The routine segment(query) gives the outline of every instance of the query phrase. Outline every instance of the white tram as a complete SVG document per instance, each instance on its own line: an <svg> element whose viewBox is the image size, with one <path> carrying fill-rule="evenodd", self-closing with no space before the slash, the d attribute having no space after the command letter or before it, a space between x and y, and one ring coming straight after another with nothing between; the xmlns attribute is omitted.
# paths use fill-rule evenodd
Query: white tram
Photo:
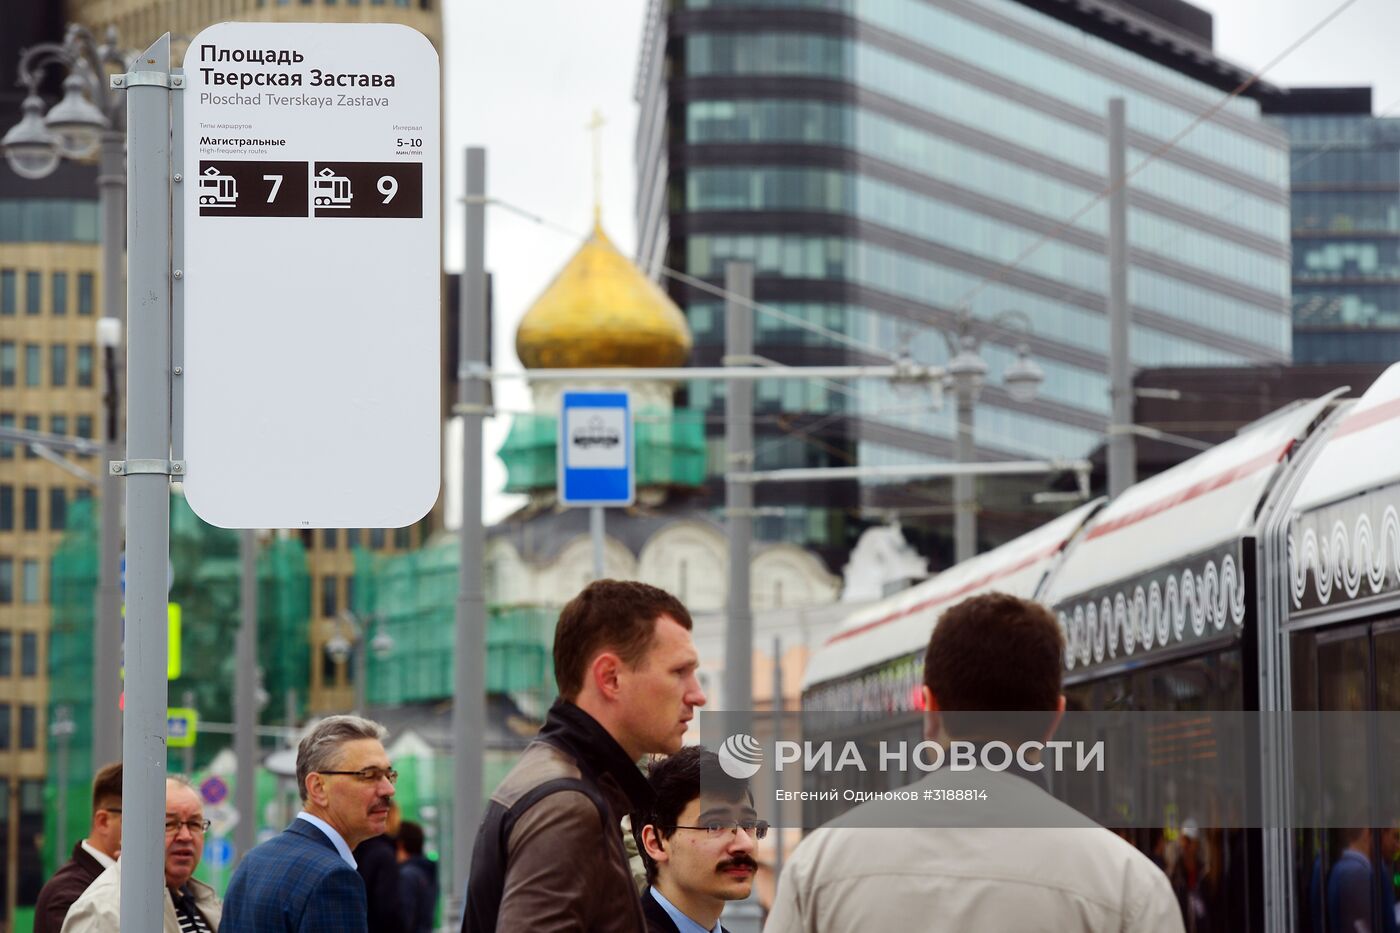
<svg viewBox="0 0 1400 933"><path fill-rule="evenodd" d="M1065 691L1072 710L1400 711L1400 370L1392 365L1358 400L1338 400L1340 392L1284 408L1209 451L1132 487L1113 502L1091 502L1032 532L851 616L809 662L804 682L803 709L840 713L823 719L841 733L806 737L868 743L919 737L923 651L940 612L962 599L991 589L1039 599L1057 612L1066 638ZM1197 824L1208 879L1194 879L1211 929L1328 932L1325 879L1347 842L1336 833L1297 827L1289 831L1210 828L1212 815L1241 812L1245 801L1218 799L1211 814L1165 813L1159 829L1123 831L1146 851L1157 851L1189 820ZM1250 791L1285 801L1292 791L1283 762L1286 736L1261 747L1261 767ZM1400 750L1372 744L1366 750L1369 773L1384 781L1400 780ZM1394 930L1380 916L1387 905L1377 893L1371 931ZM1371 865L1381 865L1383 852L1380 833L1371 833ZM803 822L812 826L830 816L816 803Z"/></svg>

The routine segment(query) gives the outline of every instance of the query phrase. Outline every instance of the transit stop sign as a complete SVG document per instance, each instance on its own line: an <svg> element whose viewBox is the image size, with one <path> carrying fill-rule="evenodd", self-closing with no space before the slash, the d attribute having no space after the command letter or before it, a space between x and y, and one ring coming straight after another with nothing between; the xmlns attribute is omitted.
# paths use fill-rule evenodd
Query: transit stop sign
<svg viewBox="0 0 1400 933"><path fill-rule="evenodd" d="M175 274L177 307L183 297L184 347L176 346L175 392L183 394L183 489L194 512L213 525L232 528L400 527L422 518L437 498L440 479L440 72L437 51L422 33L397 24L220 23L198 34L185 57L181 178L175 189L185 251Z"/></svg>
<svg viewBox="0 0 1400 933"><path fill-rule="evenodd" d="M198 717L197 711L192 708L169 708L167 714L167 746L171 748L185 748L194 746L196 741Z"/></svg>
<svg viewBox="0 0 1400 933"><path fill-rule="evenodd" d="M635 498L634 437L630 395L627 391L568 390L561 393L558 452L558 499L561 504L572 506L630 506Z"/></svg>

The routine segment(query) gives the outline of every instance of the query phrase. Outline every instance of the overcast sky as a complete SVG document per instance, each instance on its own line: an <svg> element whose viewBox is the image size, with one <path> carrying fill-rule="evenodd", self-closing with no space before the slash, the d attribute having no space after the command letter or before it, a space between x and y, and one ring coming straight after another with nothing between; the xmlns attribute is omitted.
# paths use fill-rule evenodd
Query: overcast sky
<svg viewBox="0 0 1400 933"><path fill-rule="evenodd" d="M604 225L618 246L630 256L634 248L632 143L636 123L635 72L646 0L453 0L445 5L446 32L447 206L446 266L454 272L462 267L463 150L471 144L487 147L487 193L584 234L589 227L593 202L590 135L586 127L595 108L608 120L602 135ZM1375 109L1400 116L1400 1L1354 0L1340 16L1266 75L1267 80L1284 85L1369 84L1375 86ZM497 208L487 213L487 266L495 275L497 367L517 368L513 337L518 320L577 247L575 239ZM1346 0L1215 0L1198 4L1214 13L1216 53L1252 71L1270 62ZM508 417L488 424L486 476L488 524L508 513L520 500L500 495L506 473L494 454L504 439ZM518 382L498 389L497 402L503 409L528 409L528 394Z"/></svg>

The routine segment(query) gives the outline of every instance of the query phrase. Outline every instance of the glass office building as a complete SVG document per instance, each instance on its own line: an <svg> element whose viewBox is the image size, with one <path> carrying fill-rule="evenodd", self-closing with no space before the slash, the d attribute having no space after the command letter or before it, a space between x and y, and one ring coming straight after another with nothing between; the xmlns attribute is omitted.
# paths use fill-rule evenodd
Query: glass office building
<svg viewBox="0 0 1400 933"><path fill-rule="evenodd" d="M1107 202L1094 200L1107 184L1107 100L1125 98L1130 172L1129 219L1133 362L1138 366L1258 364L1290 359L1288 146L1284 133L1261 118L1261 99L1280 93L1266 84L1221 105L1246 75L1212 54L1210 15L1177 0L1062 3L1048 0L657 0L650 9L636 89L641 108L637 140L639 260L651 272L666 266L719 284L731 258L756 264L755 298L785 315L756 314L756 353L794 365L879 361L869 346L941 365L960 309L969 309L991 371L974 419L979 459L1086 457L1103 442L1109 416ZM923 464L954 457L954 408L883 384L772 383L757 390L757 467ZM838 559L861 525L860 506L885 505L927 518L927 551L948 553L947 482L759 487L760 505L787 507L782 517L760 517L760 535L802 540ZM715 364L723 350L723 304L717 298L671 280L671 291L690 317L700 364ZM1024 483L1001 496L984 482L980 542L987 547L1035 522ZM1015 404L999 383L1022 338L1047 376L1035 401ZM695 382L689 404L723 410L716 385ZM1008 309L1030 318L1029 335L989 323ZM791 319L805 320L850 338L855 344L800 329Z"/></svg>
<svg viewBox="0 0 1400 933"><path fill-rule="evenodd" d="M1291 139L1294 360L1300 363L1392 362L1400 358L1400 118L1372 117L1370 88L1300 89L1289 94L1289 111L1274 118Z"/></svg>

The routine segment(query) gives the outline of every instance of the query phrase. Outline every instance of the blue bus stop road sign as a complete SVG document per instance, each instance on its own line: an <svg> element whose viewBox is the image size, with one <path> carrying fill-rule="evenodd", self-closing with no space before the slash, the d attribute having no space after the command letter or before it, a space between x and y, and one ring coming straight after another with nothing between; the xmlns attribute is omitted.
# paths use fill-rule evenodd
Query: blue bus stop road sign
<svg viewBox="0 0 1400 933"><path fill-rule="evenodd" d="M630 394L624 390L568 391L561 393L558 482L558 498L561 504L576 506L630 506L635 500L634 439Z"/></svg>
<svg viewBox="0 0 1400 933"><path fill-rule="evenodd" d="M233 845L227 838L217 837L208 840L205 845L203 859L210 868L222 868L228 866L233 858Z"/></svg>

